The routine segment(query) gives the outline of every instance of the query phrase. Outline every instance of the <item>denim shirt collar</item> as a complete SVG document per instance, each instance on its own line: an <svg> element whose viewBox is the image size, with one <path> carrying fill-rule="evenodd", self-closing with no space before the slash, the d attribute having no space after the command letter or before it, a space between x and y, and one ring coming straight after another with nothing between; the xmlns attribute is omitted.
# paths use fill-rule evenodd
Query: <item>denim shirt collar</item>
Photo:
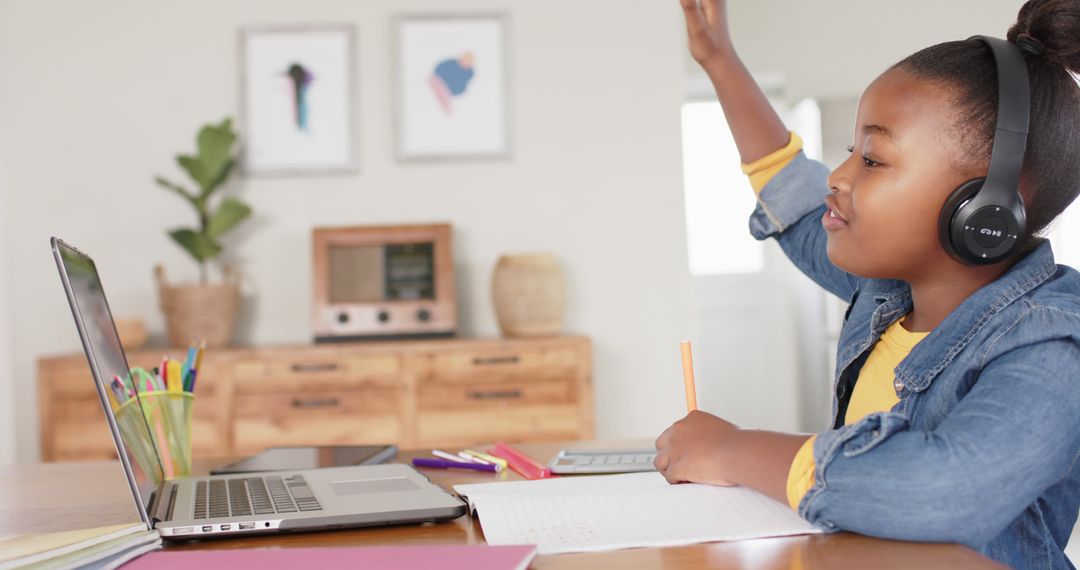
<svg viewBox="0 0 1080 570"><path fill-rule="evenodd" d="M993 316L1052 276L1057 269L1050 243L1044 241L996 280L975 292L948 315L895 369L896 379L906 390L924 391L941 372L967 345ZM911 287L902 281L883 281L882 288L874 292L874 300L878 305L871 322L872 339L877 339L889 325L912 309Z"/></svg>

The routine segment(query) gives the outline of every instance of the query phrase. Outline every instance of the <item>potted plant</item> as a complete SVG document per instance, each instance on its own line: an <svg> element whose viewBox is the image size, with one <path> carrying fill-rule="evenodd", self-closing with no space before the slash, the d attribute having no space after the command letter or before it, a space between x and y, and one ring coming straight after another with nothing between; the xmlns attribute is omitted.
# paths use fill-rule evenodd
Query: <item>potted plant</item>
<svg viewBox="0 0 1080 570"><path fill-rule="evenodd" d="M155 268L162 308L165 314L169 338L174 346L186 346L193 338L204 338L209 346L225 346L231 341L239 301L239 285L233 274L226 267L222 284L209 284L207 263L222 253L221 237L251 215L251 208L236 197L226 197L214 201L216 193L226 182L236 162L233 152L236 136L230 119L226 118L219 125L209 124L202 127L197 134L197 152L194 156L181 154L176 157L177 162L196 184L196 190L191 191L160 176L155 178L156 183L180 196L194 208L198 219L198 226L172 229L167 234L199 263L200 282L192 285L169 285L166 281L162 265Z"/></svg>

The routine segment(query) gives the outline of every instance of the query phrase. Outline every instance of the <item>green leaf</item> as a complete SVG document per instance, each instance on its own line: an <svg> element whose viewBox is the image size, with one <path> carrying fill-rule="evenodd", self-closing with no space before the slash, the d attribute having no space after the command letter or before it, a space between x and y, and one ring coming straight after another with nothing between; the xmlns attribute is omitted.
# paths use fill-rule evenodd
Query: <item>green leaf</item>
<svg viewBox="0 0 1080 570"><path fill-rule="evenodd" d="M241 221L249 216L252 212L251 208L241 201L231 197L223 200L217 210L210 219L208 224L207 233L211 238L216 239L231 229Z"/></svg>
<svg viewBox="0 0 1080 570"><path fill-rule="evenodd" d="M218 125L206 125L200 131L197 138L198 150L198 157L203 166L203 172L206 177L206 184L202 185L204 192L208 194L224 181L224 176L231 167L232 157L232 147L236 140L236 135L232 128L231 119L226 118Z"/></svg>
<svg viewBox="0 0 1080 570"><path fill-rule="evenodd" d="M189 202L194 203L194 196L187 191L186 189L159 176L160 177L155 177L155 182L161 186L178 194Z"/></svg>
<svg viewBox="0 0 1080 570"><path fill-rule="evenodd" d="M232 128L231 119L226 119L217 125L206 125L201 128L197 136L197 154L193 156L189 155L180 155L176 157L177 162L199 186L201 196L208 196L225 181L233 165L232 148L236 140L236 135Z"/></svg>
<svg viewBox="0 0 1080 570"><path fill-rule="evenodd" d="M220 245L210 237L190 229L185 228L183 229L173 230L169 234L173 239L185 249L200 263L212 258L221 253L222 249Z"/></svg>
<svg viewBox="0 0 1080 570"><path fill-rule="evenodd" d="M211 189L216 188L225 182L225 181L231 172L236 163L235 159L230 158L218 174L211 184Z"/></svg>
<svg viewBox="0 0 1080 570"><path fill-rule="evenodd" d="M176 158L177 163L181 166L196 183L200 189L200 194L205 193L207 188L210 183L210 178L205 169L205 165L196 157L188 155L178 155Z"/></svg>

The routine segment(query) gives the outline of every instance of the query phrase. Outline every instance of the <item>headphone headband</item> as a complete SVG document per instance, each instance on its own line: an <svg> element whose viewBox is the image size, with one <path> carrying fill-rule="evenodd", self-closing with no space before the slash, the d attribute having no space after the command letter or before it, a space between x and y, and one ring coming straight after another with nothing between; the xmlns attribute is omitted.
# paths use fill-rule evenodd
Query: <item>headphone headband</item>
<svg viewBox="0 0 1080 570"><path fill-rule="evenodd" d="M997 120L988 173L981 194L990 191L987 197L1003 203L1010 199L1010 195L1018 191L1023 158L1026 150L1030 109L1030 87L1026 64L1019 47L1005 40L984 36L974 36L970 39L981 41L990 48L997 68L999 97L998 101Z"/></svg>

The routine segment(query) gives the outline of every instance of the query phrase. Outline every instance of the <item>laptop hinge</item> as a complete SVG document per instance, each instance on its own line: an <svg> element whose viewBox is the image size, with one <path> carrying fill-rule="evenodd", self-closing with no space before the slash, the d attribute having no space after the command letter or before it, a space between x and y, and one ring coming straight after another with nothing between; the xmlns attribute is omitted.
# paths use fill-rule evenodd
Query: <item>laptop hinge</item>
<svg viewBox="0 0 1080 570"><path fill-rule="evenodd" d="M164 521L168 521L172 519L173 509L175 505L176 497L178 486L170 482L164 482L151 496L150 508L148 510L151 520L155 524Z"/></svg>

